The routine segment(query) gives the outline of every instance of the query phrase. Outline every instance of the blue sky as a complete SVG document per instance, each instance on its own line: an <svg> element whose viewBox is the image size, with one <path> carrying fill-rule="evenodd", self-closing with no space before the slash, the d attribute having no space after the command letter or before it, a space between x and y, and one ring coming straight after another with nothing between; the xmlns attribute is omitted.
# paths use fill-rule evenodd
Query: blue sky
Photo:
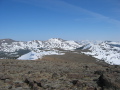
<svg viewBox="0 0 120 90"><path fill-rule="evenodd" d="M109 40L120 41L120 0L0 0L0 39L6 38L10 38L16 40L26 41L31 40L46 40L50 38L61 38L67 40Z"/></svg>

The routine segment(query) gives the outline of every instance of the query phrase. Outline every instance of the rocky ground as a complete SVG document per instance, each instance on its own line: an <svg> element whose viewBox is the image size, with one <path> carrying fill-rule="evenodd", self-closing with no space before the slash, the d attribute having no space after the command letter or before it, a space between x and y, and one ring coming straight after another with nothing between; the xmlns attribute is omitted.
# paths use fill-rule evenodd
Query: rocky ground
<svg viewBox="0 0 120 90"><path fill-rule="evenodd" d="M46 56L39 60L32 61L24 60L26 61L16 60L0 60L0 90L120 90L120 66L114 65L109 65L107 64L103 61L98 61L94 58L90 56L87 56L83 54L78 54L74 52L66 52L66 54L64 55L56 55Z"/></svg>

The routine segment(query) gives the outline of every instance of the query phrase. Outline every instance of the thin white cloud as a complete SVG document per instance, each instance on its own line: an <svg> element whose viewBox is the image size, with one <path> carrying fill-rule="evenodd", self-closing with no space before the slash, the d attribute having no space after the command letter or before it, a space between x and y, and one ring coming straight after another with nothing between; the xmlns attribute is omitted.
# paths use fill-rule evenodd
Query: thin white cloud
<svg viewBox="0 0 120 90"><path fill-rule="evenodd" d="M109 16L105 16L101 14L91 11L88 10L80 7L78 6L73 5L63 1L59 0L17 0L17 1L26 3L41 7L42 7L54 10L61 11L62 10L68 12L66 11L71 11L71 13L74 12L79 13L83 13L87 15L91 16L95 18L98 18L109 23L110 23L120 26L120 21L112 18L109 18Z"/></svg>

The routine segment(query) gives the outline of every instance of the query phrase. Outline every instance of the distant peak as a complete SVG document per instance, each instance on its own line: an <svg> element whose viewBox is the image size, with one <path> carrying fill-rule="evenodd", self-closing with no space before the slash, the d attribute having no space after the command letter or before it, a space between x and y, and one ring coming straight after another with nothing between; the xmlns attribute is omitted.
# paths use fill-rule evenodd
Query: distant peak
<svg viewBox="0 0 120 90"><path fill-rule="evenodd" d="M13 42L18 42L14 40L7 38L9 39L0 39L0 46L2 43L6 43L11 44Z"/></svg>
<svg viewBox="0 0 120 90"><path fill-rule="evenodd" d="M0 39L2 41L15 41L15 40L8 38L4 39Z"/></svg>
<svg viewBox="0 0 120 90"><path fill-rule="evenodd" d="M48 39L48 41L55 41L56 40L61 41L65 41L63 39L59 38L50 38L52 39Z"/></svg>

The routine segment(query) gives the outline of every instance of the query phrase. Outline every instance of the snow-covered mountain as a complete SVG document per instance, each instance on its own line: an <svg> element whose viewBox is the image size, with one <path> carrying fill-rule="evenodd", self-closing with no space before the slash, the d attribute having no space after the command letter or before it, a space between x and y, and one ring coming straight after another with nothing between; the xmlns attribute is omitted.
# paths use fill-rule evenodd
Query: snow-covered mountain
<svg viewBox="0 0 120 90"><path fill-rule="evenodd" d="M0 56L4 57L6 55L13 56L17 55L18 59L29 59L34 57L34 59L37 59L45 55L58 54L60 54L60 52L56 51L58 52L54 51L59 48L59 49L70 50L75 50L79 48L80 51L81 49L81 52L87 55L91 55L96 58L100 60L104 60L106 62L110 64L115 64L120 65L120 42L106 41L83 41L77 42L73 41L69 41L57 38L53 38L46 41L43 41L37 40L22 42L24 41L17 41L10 39L1 39L0 42ZM23 55L24 53L24 56L20 56ZM2 53L5 53L5 55L4 54Z"/></svg>
<svg viewBox="0 0 120 90"><path fill-rule="evenodd" d="M88 51L87 52L83 52L84 54L91 55L96 58L102 60L106 60L104 61L110 64L116 64L120 65L120 42L105 41L103 42L90 42L85 45L84 44L83 50L87 49Z"/></svg>
<svg viewBox="0 0 120 90"><path fill-rule="evenodd" d="M35 48L40 48L38 49L43 48L47 49L56 48L60 48L66 50L70 50L75 49L79 47L81 47L81 45L74 41L68 41L56 38L51 38L53 39L50 39L46 41L35 40L31 41L24 42L20 41L21 42L15 41L14 40L10 43L6 42L9 40L7 39L0 40L1 44L0 45L0 51L9 52L14 52L21 49L28 49L33 50Z"/></svg>

